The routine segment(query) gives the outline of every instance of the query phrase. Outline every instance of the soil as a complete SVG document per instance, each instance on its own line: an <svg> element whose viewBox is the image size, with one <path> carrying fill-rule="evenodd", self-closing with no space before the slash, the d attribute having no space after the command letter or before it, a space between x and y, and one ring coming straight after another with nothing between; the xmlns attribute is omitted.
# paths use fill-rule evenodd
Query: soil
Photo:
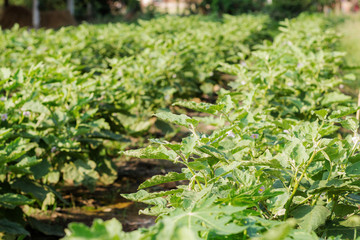
<svg viewBox="0 0 360 240"><path fill-rule="evenodd" d="M154 175L163 174L172 171L180 172L180 165L175 165L171 162L162 160L132 160L128 161L120 161L117 163L118 169L118 178L113 185L105 186L97 186L94 192L90 192L88 189L81 187L68 186L58 190L64 199L69 202L71 206L63 207L43 212L37 210L31 214L29 221L32 228L28 229L32 235L26 239L42 240L45 239L60 239L64 234L64 230L70 222L80 222L90 226L95 218L99 218L105 220L116 218L122 223L124 231L132 231L142 227L148 227L154 224L155 218L156 217L138 214L139 210L146 208L146 204L135 203L121 197L120 194L125 193L132 193L137 191L137 187L144 181ZM156 190L167 190L175 188L178 183L169 183L156 186Z"/></svg>

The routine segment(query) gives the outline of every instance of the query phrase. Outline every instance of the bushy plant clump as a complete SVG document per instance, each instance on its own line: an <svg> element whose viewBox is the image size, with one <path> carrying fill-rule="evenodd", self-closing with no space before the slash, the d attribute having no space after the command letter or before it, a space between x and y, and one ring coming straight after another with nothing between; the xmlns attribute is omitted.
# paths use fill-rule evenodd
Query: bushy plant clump
<svg viewBox="0 0 360 240"><path fill-rule="evenodd" d="M91 228L81 224L74 223L69 226L65 239L227 239L355 239L360 223L358 203L360 198L359 169L359 120L352 116L359 109L352 98L341 93L338 87L342 80L338 74L342 53L334 51L333 46L337 39L335 32L325 28L325 21L320 16L301 16L295 20L282 22L281 33L273 41L258 46L249 59L239 64L223 64L222 70L239 77L230 84L231 90L223 90L215 104L181 101L173 104L209 115L203 119L163 111L156 114L159 119L187 128L190 134L179 142L169 142L162 139L151 139L153 144L145 148L123 152L127 156L168 160L183 165L182 173L171 172L165 175L155 176L141 184L137 193L122 195L128 199L145 203L151 206L140 213L158 216L156 224L152 227L128 233L123 232L120 223L115 219L104 222L97 219ZM155 185L187 179L188 185L178 185L175 189L160 192L144 190ZM211 122L217 129L210 133L200 132L198 125Z"/></svg>
<svg viewBox="0 0 360 240"><path fill-rule="evenodd" d="M129 136L139 136L146 134L152 123L152 112L161 107L166 107L175 99L181 99L204 93L216 83L216 79L212 76L219 62L237 62L249 55L250 47L260 39L258 33L268 21L268 17L246 15L235 17L229 16L217 21L203 17L164 17L147 22L143 20L137 24L82 25L55 30L30 30L14 28L0 33L0 227L0 231L12 234L29 234L24 228L26 216L22 214L25 205L45 210L54 205L57 199L66 204L53 187L65 184L83 185L93 189L97 183L110 184L117 178L117 172L112 159L117 158L119 149L125 149L129 144Z"/></svg>

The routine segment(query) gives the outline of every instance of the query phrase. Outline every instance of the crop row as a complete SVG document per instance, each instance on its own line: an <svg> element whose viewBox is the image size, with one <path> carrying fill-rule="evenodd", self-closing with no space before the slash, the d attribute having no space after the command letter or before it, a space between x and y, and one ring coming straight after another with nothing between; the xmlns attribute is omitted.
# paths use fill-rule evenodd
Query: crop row
<svg viewBox="0 0 360 240"><path fill-rule="evenodd" d="M115 219L108 221L96 220L91 228L79 223L70 224L65 239L226 239L356 239L357 230L360 226L359 208L360 198L359 121L352 115L359 109L352 98L340 92L342 81L339 75L339 68L343 54L335 51L338 37L334 31L326 27L326 21L320 16L303 15L295 19L282 22L281 33L272 41L258 45L249 58L240 64L222 64L221 70L238 77L230 83L230 90L221 90L216 104L182 101L173 104L209 115L203 119L158 110L157 118L188 128L189 134L179 142L169 142L162 139L152 139L152 145L145 148L125 151L124 155L141 158L165 159L182 165L182 173L173 172L153 177L141 184L137 193L122 195L128 199L145 203L151 206L140 213L158 216L156 224L149 228L126 233L121 230L121 224ZM187 179L188 184L178 186L173 190L157 192L150 188L155 185ZM217 128L211 133L201 131L197 127L201 124L210 122ZM354 80L354 76L348 75L347 80Z"/></svg>
<svg viewBox="0 0 360 240"><path fill-rule="evenodd" d="M138 136L146 133L152 123L149 119L156 109L167 106L175 99L189 98L207 92L217 81L213 73L220 62L238 62L250 54L250 47L267 35L260 30L268 23L268 18L264 16L243 15L238 17L227 16L221 21L203 17L165 17L149 21L141 21L137 24L82 25L54 30L31 30L15 28L0 32L0 117L0 232L11 234L29 234L24 228L26 217L23 213L21 206L27 205L45 210L58 200L66 203L56 191L55 187L64 184L84 185L93 190L96 183L110 184L117 178L117 172L112 159L117 158L119 149L125 149L129 144L128 136Z"/></svg>

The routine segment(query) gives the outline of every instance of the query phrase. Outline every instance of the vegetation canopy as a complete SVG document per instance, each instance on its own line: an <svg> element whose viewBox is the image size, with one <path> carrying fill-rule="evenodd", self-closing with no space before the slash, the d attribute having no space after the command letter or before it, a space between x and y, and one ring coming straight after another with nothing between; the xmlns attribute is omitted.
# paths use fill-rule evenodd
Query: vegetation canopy
<svg viewBox="0 0 360 240"><path fill-rule="evenodd" d="M224 16L220 18L194 16L186 17L165 16L148 21L141 20L134 24L81 25L53 30L25 30L16 26L10 30L2 30L0 36L0 181L0 230L6 238L30 236L28 225L31 213L37 209L45 210L70 204L57 191L66 185L84 186L93 191L98 184L112 184L117 178L116 162L120 156L125 157L166 160L181 166L181 171L153 176L141 184L137 192L121 195L130 200L144 203L148 206L139 213L158 217L153 226L125 233L119 220L95 220L91 228L79 222L70 224L63 239L305 239L356 239L359 223L360 186L359 119L353 116L360 109L353 97L343 93L343 82L356 82L356 75L340 73L344 53L336 51L339 37L326 18L319 15L303 14L294 19L281 21L277 34L267 28L273 22L265 15ZM176 181L173 188L159 190L156 186ZM46 232L44 227L38 226L38 230Z"/></svg>

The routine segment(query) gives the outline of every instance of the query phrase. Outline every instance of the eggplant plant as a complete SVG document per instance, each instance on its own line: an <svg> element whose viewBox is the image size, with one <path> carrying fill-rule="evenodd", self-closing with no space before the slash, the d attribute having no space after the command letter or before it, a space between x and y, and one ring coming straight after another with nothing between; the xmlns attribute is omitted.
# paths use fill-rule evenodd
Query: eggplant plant
<svg viewBox="0 0 360 240"><path fill-rule="evenodd" d="M154 176L140 185L139 192L121 195L130 200L146 203L150 206L139 213L157 216L156 223L152 227L131 232L122 231L121 223L114 219L108 221L96 220L91 227L76 223L69 224L65 239L200 239L356 239L359 226L359 207L360 192L359 175L359 120L352 115L360 109L352 98L342 93L338 87L342 82L339 70L342 54L334 49L338 37L334 31L326 28L326 21L320 16L302 15L296 19L284 21L280 29L281 33L272 41L258 45L249 58L238 64L222 63L221 70L237 76L236 80L230 83L228 90L222 90L216 103L178 101L173 105L202 113L205 117L192 117L167 111L159 111L154 115L159 119L186 128L189 134L177 143L163 139L149 139L153 143L145 148L123 151L123 155L140 158L163 159L182 165L182 172L171 172L165 175ZM168 182L179 182L175 189L164 191L156 191L151 187ZM205 124L212 124L213 131L203 131ZM353 79L352 75L345 78Z"/></svg>

